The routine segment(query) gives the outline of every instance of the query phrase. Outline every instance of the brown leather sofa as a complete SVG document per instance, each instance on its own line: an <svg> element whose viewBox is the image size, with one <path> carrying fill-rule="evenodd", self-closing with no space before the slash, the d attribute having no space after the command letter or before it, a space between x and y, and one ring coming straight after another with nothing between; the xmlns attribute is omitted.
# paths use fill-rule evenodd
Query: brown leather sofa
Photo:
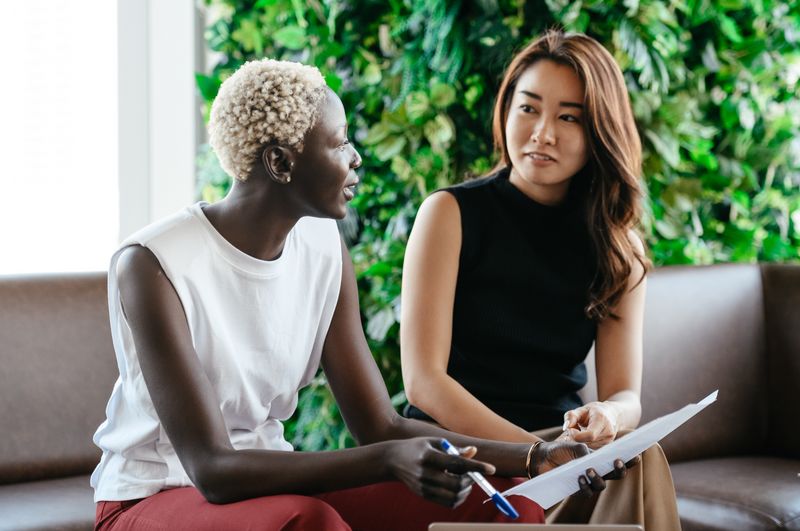
<svg viewBox="0 0 800 531"><path fill-rule="evenodd" d="M644 330L645 356L642 402L645 422L696 401L719 388L719 400L661 442L671 464L684 531L751 530L800 530L800 287L800 266L766 264L660 268L649 276ZM101 455L90 439L104 417L104 408L118 374L108 324L105 273L0 278L0 530L91 530L95 509L88 477ZM596 393L590 383L585 396Z"/></svg>
<svg viewBox="0 0 800 531"><path fill-rule="evenodd" d="M0 531L47 530L80 531L93 529L95 509L89 475L98 462L102 452L92 443L93 433L105 418L105 407L118 374L110 333L105 273L75 274L0 277Z"/></svg>
<svg viewBox="0 0 800 531"><path fill-rule="evenodd" d="M772 264L753 265L732 264L703 267L666 267L653 271L648 278L644 331L644 367L642 397L643 415L642 424L700 400L718 388L718 400L663 440L661 444L671 464L683 531L721 531L800 530L800 349L800 266ZM596 388L586 390L589 397L596 396Z"/></svg>

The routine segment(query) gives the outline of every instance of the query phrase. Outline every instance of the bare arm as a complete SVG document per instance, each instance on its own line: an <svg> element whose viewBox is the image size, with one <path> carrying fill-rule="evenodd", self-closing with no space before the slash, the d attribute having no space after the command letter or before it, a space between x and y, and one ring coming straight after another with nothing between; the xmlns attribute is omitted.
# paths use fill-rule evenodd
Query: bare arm
<svg viewBox="0 0 800 531"><path fill-rule="evenodd" d="M599 324L595 350L599 402L593 402L567 413L566 419L570 430L568 439L586 443L591 448L597 448L614 440L618 431L637 428L641 415L640 399L642 372L642 333L646 286L643 266L635 259L627 290L614 310L619 319L608 318ZM635 234L630 233L632 243L643 253L642 243ZM586 430L578 431L578 425L584 426Z"/></svg>
<svg viewBox="0 0 800 531"><path fill-rule="evenodd" d="M416 481L417 492L431 501L448 506L458 505L469 492L470 481L467 477L443 473L445 469L459 474L471 469L492 474L492 469L481 463L435 450L425 442L390 441L353 449L315 453L233 449L214 390L205 373L194 348L180 299L152 252L140 246L134 246L124 251L118 263L117 274L122 303L133 337L143 376L159 418L187 473L206 499L214 503L225 503L267 495L290 493L307 494L350 488L391 480ZM378 389L377 382L360 382L370 388L356 396L378 405L368 410L370 415L381 408L379 397L372 396ZM347 392L344 397L349 421L362 426L351 411L356 402ZM336 339L335 335L325 346L324 358L328 367ZM399 476L397 470L404 467L417 475L411 478ZM360 375L370 372L368 368L349 367ZM334 322L340 322L341 304L337 308Z"/></svg>
<svg viewBox="0 0 800 531"><path fill-rule="evenodd" d="M355 271L346 248L342 242L343 263L342 284L336 311L325 343L322 364L344 419L356 442L361 445L375 444L381 441L425 437L425 447L434 447L438 453L442 437L461 447L474 446L477 451L475 457L496 467L497 474L503 476L526 476L526 457L531 447L531 442L513 443L479 439L444 430L427 423L406 419L398 415L391 403L383 380L366 342L360 319ZM531 473L536 475L585 454L587 448L581 444L544 443L538 446L531 460ZM406 461L388 464L396 477L406 478L412 477L417 473L407 467ZM587 493L591 489L600 490L603 481L599 478L592 485L584 484L580 487Z"/></svg>
<svg viewBox="0 0 800 531"><path fill-rule="evenodd" d="M456 200L450 193L436 193L427 198L419 210L409 241L405 256L402 297L401 336L402 369L407 397L412 404L424 411L449 430L479 438L518 442L534 442L538 439L528 432L496 414L446 373L452 338L452 319L462 237L460 211Z"/></svg>

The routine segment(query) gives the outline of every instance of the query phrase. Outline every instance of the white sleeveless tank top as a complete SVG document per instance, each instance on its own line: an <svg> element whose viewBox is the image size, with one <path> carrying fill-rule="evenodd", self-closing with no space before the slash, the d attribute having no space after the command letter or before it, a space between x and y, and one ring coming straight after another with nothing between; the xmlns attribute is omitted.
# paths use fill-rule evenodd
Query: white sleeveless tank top
<svg viewBox="0 0 800 531"><path fill-rule="evenodd" d="M93 440L104 452L90 482L95 490L95 501L119 501L146 497L165 489L192 485L159 421L142 376L130 330L122 312L116 278L116 264L122 249L138 243L154 253L181 300L197 355L219 399L219 403L232 445L237 449L293 450L284 438L282 420L288 419L297 407L298 391L312 380L319 365L322 348L338 298L341 281L341 245L335 221L303 217L289 233L281 257L272 261L258 260L237 250L214 229L201 210L207 203L200 202L141 230L124 241L112 258L109 271L109 307L113 342L120 374L106 409L107 419L98 429Z"/></svg>

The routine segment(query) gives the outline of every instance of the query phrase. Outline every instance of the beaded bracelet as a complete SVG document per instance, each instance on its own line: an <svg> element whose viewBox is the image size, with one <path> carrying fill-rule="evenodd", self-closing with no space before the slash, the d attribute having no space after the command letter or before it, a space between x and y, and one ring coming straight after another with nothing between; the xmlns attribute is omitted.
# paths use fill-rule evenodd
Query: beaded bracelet
<svg viewBox="0 0 800 531"><path fill-rule="evenodd" d="M528 479L532 479L530 468L530 464L532 455L538 445L542 443L544 441L539 441L535 442L531 447L528 453L526 461L526 471L528 478Z"/></svg>

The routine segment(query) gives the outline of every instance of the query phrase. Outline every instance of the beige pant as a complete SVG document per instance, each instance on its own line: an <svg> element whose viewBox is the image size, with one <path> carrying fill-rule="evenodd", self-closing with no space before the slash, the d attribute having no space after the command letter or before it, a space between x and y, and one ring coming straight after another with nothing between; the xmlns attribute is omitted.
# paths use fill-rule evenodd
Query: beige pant
<svg viewBox="0 0 800 531"><path fill-rule="evenodd" d="M640 525L647 531L680 531L680 524L672 478L668 463L660 446L656 444L644 452L640 463L627 470L625 479L606 482L606 488L588 499L571 496L545 512L547 524L629 524ZM553 440L562 433L561 427L534 432L534 434L547 441ZM627 431L619 432L618 436L624 435Z"/></svg>

